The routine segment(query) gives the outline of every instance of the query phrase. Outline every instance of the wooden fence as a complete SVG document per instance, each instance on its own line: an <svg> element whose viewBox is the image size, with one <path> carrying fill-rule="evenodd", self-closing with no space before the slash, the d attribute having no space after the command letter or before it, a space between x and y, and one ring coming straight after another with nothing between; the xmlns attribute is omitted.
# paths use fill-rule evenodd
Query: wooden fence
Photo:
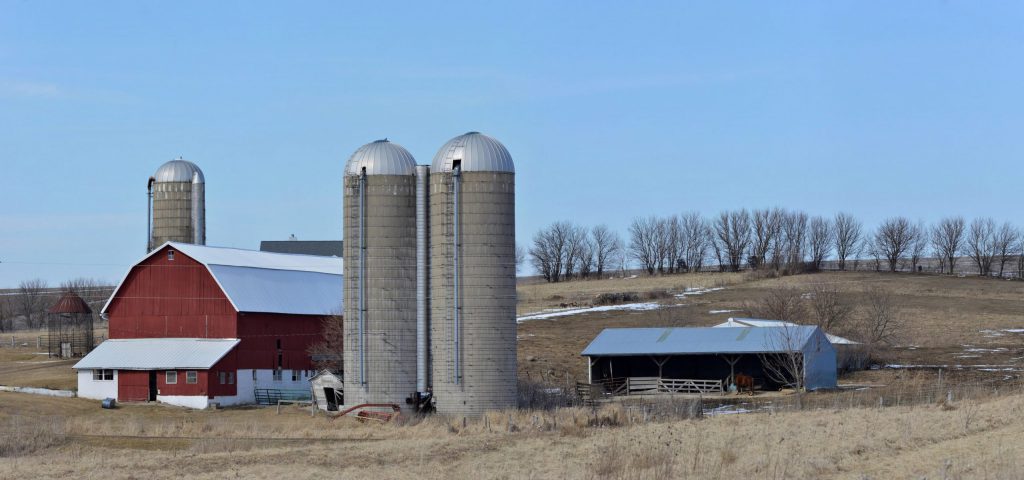
<svg viewBox="0 0 1024 480"><path fill-rule="evenodd" d="M719 380L679 379L674 379L655 377L623 377L599 380L593 383L577 383L576 388L577 395L582 399L585 404L591 404L597 401L617 396L656 394L724 394L723 382Z"/></svg>

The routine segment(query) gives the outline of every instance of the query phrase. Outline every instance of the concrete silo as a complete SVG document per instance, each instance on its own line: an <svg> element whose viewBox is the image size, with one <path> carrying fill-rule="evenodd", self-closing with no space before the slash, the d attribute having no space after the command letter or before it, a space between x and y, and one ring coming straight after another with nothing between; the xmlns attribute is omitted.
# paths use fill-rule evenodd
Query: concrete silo
<svg viewBox="0 0 1024 480"><path fill-rule="evenodd" d="M516 374L515 202L513 161L506 148L497 140L476 131L451 139L437 153L432 162L430 174L430 335L433 392L437 411L443 414L477 416L488 410L515 407L517 399Z"/></svg>
<svg viewBox="0 0 1024 480"><path fill-rule="evenodd" d="M363 146L352 155L345 166L343 207L344 215L344 392L346 404L381 403L405 404L405 399L417 392L416 217L416 166L413 156L402 147L384 139Z"/></svg>
<svg viewBox="0 0 1024 480"><path fill-rule="evenodd" d="M163 164L149 180L148 184L149 210L149 220L147 252L169 241L205 245L205 181L202 171L193 163L179 158Z"/></svg>

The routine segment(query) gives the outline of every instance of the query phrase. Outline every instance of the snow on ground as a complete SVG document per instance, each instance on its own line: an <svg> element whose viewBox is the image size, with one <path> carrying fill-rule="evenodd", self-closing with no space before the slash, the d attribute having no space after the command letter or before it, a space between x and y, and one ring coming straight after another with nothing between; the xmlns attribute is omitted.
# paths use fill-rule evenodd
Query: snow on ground
<svg viewBox="0 0 1024 480"><path fill-rule="evenodd" d="M1001 329L1003 330L988 329L980 330L979 333L982 333L986 337L1000 337L1005 336L1009 333L1010 334L1020 334L1024 333L1024 327L1019 329Z"/></svg>
<svg viewBox="0 0 1024 480"><path fill-rule="evenodd" d="M516 322L520 323L531 320L543 320L566 316L588 313L625 310L628 311L647 311L662 308L661 304L650 302L645 303L637 303L617 305L598 306L594 307L578 308L549 309L538 313L517 317Z"/></svg>
<svg viewBox="0 0 1024 480"><path fill-rule="evenodd" d="M725 314L730 313L739 312L742 310L711 310L707 313L712 314Z"/></svg>
<svg viewBox="0 0 1024 480"><path fill-rule="evenodd" d="M697 296L717 291L724 290L724 287L704 288L689 287L685 289L683 293L677 294L673 296L680 299L684 299L689 296Z"/></svg>

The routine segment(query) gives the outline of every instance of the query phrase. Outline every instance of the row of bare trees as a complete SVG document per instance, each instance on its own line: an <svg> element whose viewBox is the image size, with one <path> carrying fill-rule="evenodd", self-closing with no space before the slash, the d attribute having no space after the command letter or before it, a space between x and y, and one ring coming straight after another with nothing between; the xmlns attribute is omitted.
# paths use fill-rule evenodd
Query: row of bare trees
<svg viewBox="0 0 1024 480"><path fill-rule="evenodd" d="M605 225L589 229L570 222L556 222L535 234L529 254L533 267L547 280L553 282L602 274L613 265L624 269L632 265L652 275L698 271L710 267L721 271L768 270L790 273L820 270L827 267L841 270L869 268L892 271L921 271L925 265L942 272L957 273L957 264L966 260L980 276L1004 275L1015 266L1019 276L1024 270L1024 232L1007 222L1000 224L990 218L979 218L968 222L962 217L947 217L932 225L899 216L887 218L872 231L850 213L839 213L830 217L809 215L803 211L778 208L726 210L711 218L692 211L678 215L637 217L630 223L626 242Z"/></svg>
<svg viewBox="0 0 1024 480"><path fill-rule="evenodd" d="M600 277L607 271L624 267L624 244L619 234L605 225L599 225L589 228L567 221L561 221L552 224L536 233L528 252L529 259L536 270L546 281L553 282L577 278L588 278L593 275Z"/></svg>
<svg viewBox="0 0 1024 480"><path fill-rule="evenodd" d="M112 287L103 282L88 278L77 278L63 282L54 289L43 279L31 279L20 282L18 288L0 293L0 332L10 332L18 328L39 329L45 326L47 311L64 291L74 291L86 301L98 317L98 311L111 292Z"/></svg>

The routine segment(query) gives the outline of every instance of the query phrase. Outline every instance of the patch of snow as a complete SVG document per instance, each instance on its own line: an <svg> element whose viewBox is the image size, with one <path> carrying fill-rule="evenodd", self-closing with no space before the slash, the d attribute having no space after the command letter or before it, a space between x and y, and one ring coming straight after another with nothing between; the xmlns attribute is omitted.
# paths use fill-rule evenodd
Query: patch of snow
<svg viewBox="0 0 1024 480"><path fill-rule="evenodd" d="M711 310L707 313L712 314L724 314L736 312L740 312L742 310Z"/></svg>
<svg viewBox="0 0 1024 480"><path fill-rule="evenodd" d="M1004 329L1003 332L1012 333L1024 333L1024 329Z"/></svg>
<svg viewBox="0 0 1024 480"><path fill-rule="evenodd" d="M680 299L684 299L689 296L696 296L717 291L724 290L724 287L703 288L691 287L687 287L683 293L674 295L675 297Z"/></svg>
<svg viewBox="0 0 1024 480"><path fill-rule="evenodd" d="M655 303L631 303L633 304L614 305L580 308L559 309L555 311L544 311L539 313L517 317L516 322L520 323L531 320L543 320L561 317L586 313L614 311L618 311L622 310L629 311L646 311L660 309L662 305Z"/></svg>
<svg viewBox="0 0 1024 480"><path fill-rule="evenodd" d="M734 405L722 405L705 411L704 415L712 416L717 415L724 415L735 414L752 413L755 411L738 406Z"/></svg>

